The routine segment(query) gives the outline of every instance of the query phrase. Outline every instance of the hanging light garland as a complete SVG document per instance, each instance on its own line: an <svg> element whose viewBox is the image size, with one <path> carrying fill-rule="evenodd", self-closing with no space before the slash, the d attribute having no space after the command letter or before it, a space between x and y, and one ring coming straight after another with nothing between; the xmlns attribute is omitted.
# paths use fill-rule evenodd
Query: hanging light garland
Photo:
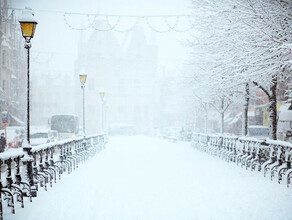
<svg viewBox="0 0 292 220"><path fill-rule="evenodd" d="M87 16L88 24L85 26L79 27L72 25L68 18L75 15L72 13L64 13L64 21L67 26L74 30L85 30L91 28L98 31L108 31L127 32L132 31L139 23L143 22L153 31L161 33L165 33L173 31L178 32L184 32L192 30L194 26L191 21L191 15L168 15L146 16L137 16L115 15L96 15L84 14L84 16ZM134 22L128 27L124 29L120 27L123 20L131 18ZM162 21L167 28L159 27L155 27L151 21L154 18ZM187 27L183 29L180 26L180 21L184 18L187 22ZM103 28L98 25L98 21L104 21L107 26ZM172 24L170 24L169 19L171 18L175 18L175 22ZM110 21L114 18L116 20L114 23ZM93 15L93 19L89 18Z"/></svg>
<svg viewBox="0 0 292 220"><path fill-rule="evenodd" d="M109 22L109 17L107 16L98 16L101 18L99 19L105 21L106 24L108 28L104 28L98 27L96 22L97 20L94 21L94 25L91 27L95 30L100 31L111 31L115 29L118 25L120 22L120 18L118 17L115 23L115 24L112 25L110 21Z"/></svg>
<svg viewBox="0 0 292 220"><path fill-rule="evenodd" d="M189 14L171 15L149 15L151 16L143 15L136 16L134 15L126 15L104 14L96 14L78 13L66 12L62 11L44 10L35 10L36 12L55 13L63 15L63 19L66 25L71 29L80 31L84 30L91 29L99 31L106 31L127 32L131 31L140 23L144 22L151 30L159 33L176 32L185 32L193 30L195 26L190 19L194 16ZM15 11L21 11L24 9L14 8L2 8L1 11L8 10L12 10L10 15L4 18L1 12L2 21L9 20L12 16ZM82 21L86 21L86 25L79 26L69 20L74 19L74 16L81 16L83 17ZM121 24L127 19L131 19L133 20L132 24L128 27L123 29ZM164 27L159 26L152 24L155 22L151 22L152 19L158 19ZM174 23L170 24L169 20L174 18L175 19ZM182 28L181 22L183 19L186 21ZM101 21L103 26L98 25L98 21ZM115 19L115 23L111 21Z"/></svg>

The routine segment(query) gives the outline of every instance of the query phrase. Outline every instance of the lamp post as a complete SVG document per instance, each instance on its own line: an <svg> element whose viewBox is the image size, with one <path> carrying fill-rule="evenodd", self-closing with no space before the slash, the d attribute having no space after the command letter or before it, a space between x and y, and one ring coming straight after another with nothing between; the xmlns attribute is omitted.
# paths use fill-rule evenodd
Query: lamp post
<svg viewBox="0 0 292 220"><path fill-rule="evenodd" d="M83 134L85 137L85 102L84 91L87 75L85 74L80 74L79 77L80 77L81 87L83 91Z"/></svg>
<svg viewBox="0 0 292 220"><path fill-rule="evenodd" d="M102 103L102 113L101 111L102 119L102 132L104 132L104 107L105 97L105 93L103 89L101 89L100 92L100 96Z"/></svg>
<svg viewBox="0 0 292 220"><path fill-rule="evenodd" d="M103 102L103 126L104 132L106 135L107 129L107 122L106 124L107 120L106 122L107 108L107 102L106 97L104 97Z"/></svg>
<svg viewBox="0 0 292 220"><path fill-rule="evenodd" d="M36 19L34 17L33 11L29 8L26 7L24 11L23 9L22 15L19 19L19 22L21 26L22 34L25 40L25 49L27 49L27 122L26 127L27 125L26 132L26 141L29 148L30 142L30 51L31 45L30 41L33 37L35 32L35 30L37 23Z"/></svg>
<svg viewBox="0 0 292 220"><path fill-rule="evenodd" d="M23 150L26 154L22 160L23 162L26 166L26 175L29 183L31 187L31 193L34 198L36 195L37 190L35 186L34 185L33 174L33 170L32 165L33 159L31 151L30 140L30 51L31 45L30 41L34 36L35 30L37 23L36 18L35 20L33 12L30 8L27 8L27 7L23 10L22 15L19 19L19 22L21 26L22 36L24 37L25 41L25 49L27 49L27 112L26 135L26 139L23 144L22 149L23 147ZM19 181L21 181L21 177L18 173L16 177Z"/></svg>

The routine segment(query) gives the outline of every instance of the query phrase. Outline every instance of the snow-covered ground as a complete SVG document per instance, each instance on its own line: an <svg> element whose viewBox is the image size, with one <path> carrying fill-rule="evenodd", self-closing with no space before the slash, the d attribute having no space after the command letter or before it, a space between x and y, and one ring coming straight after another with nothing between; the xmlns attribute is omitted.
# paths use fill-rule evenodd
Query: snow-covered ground
<svg viewBox="0 0 292 220"><path fill-rule="evenodd" d="M247 171L233 164L227 163L191 148L189 143L182 142L172 143L158 138L142 136L116 136L110 138L106 149L82 165L70 175L64 174L61 180L46 192L40 190L38 197L33 199L32 203L26 201L24 209L17 207L15 215L9 213L5 207L4 219L17 220L62 220L66 219L75 220L164 220L222 219L226 220L231 219L292 219L292 190L269 180L259 173Z"/></svg>

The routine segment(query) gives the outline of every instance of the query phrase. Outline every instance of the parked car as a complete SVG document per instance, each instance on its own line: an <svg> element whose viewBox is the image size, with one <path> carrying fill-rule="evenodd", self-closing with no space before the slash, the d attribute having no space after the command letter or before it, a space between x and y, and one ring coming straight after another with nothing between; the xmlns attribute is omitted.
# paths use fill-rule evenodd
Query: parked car
<svg viewBox="0 0 292 220"><path fill-rule="evenodd" d="M33 146L42 144L47 143L54 142L58 140L59 140L58 133L57 131L53 130L38 130L36 131L32 131L30 134L30 144Z"/></svg>
<svg viewBox="0 0 292 220"><path fill-rule="evenodd" d="M265 139L269 137L269 128L267 126L253 125L254 126L249 126L248 129L248 134L247 136L256 138L261 139Z"/></svg>
<svg viewBox="0 0 292 220"><path fill-rule="evenodd" d="M48 131L50 142L54 141L55 142L59 140L60 140L59 134L57 130L50 130Z"/></svg>
<svg viewBox="0 0 292 220"><path fill-rule="evenodd" d="M170 140L171 141L175 141L173 142L180 140L181 138L181 128L179 127L168 127L166 130L166 139Z"/></svg>
<svg viewBox="0 0 292 220"><path fill-rule="evenodd" d="M288 110L288 106L286 105L284 105L280 107L278 114L277 134L278 139L281 140L287 141L291 141L292 137L292 110Z"/></svg>
<svg viewBox="0 0 292 220"><path fill-rule="evenodd" d="M6 126L7 146L9 148L17 148L22 146L22 144L24 136L24 129L23 127L13 126L8 126L7 128ZM3 130L0 130L0 133L5 133L5 132L4 128Z"/></svg>

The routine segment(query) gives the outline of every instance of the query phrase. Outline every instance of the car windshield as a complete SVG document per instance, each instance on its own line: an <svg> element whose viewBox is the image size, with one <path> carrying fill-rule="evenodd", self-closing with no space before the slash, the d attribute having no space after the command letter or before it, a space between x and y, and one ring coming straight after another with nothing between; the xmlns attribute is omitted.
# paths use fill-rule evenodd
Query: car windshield
<svg viewBox="0 0 292 220"><path fill-rule="evenodd" d="M35 134L31 134L30 137L31 138L48 138L48 133L33 133Z"/></svg>
<svg viewBox="0 0 292 220"><path fill-rule="evenodd" d="M249 136L269 136L269 129L267 128L249 128Z"/></svg>

